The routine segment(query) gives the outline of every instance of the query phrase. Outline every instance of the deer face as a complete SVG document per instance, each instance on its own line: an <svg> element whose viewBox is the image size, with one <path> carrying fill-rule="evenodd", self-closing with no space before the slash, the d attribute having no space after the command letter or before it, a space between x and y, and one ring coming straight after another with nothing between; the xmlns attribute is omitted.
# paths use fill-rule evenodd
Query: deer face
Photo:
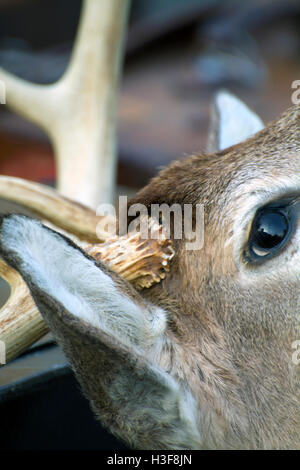
<svg viewBox="0 0 300 470"><path fill-rule="evenodd" d="M65 351L78 378L97 415L113 432L136 448L189 448L289 448L300 447L299 367L293 361L293 343L300 339L299 322L300 276L300 158L300 110L294 107L278 121L245 142L207 156L195 156L173 164L161 172L131 203L138 202L150 207L152 203L204 204L205 213L205 240L202 249L186 250L186 240L174 240L176 256L170 273L164 281L140 294L103 264L92 259L67 239L31 219L14 215L3 218L1 228L1 253L5 260L23 276L39 309ZM244 110L243 118L248 117L252 129L260 125L254 115ZM212 130L219 138L218 147L222 147L223 123L220 115L219 131Z"/></svg>
<svg viewBox="0 0 300 470"><path fill-rule="evenodd" d="M252 446L261 438L259 446L283 447L282 437L288 446L297 447L299 440L299 369L292 360L294 342L299 339L300 263L300 208L299 109L293 108L278 121L246 142L212 155L190 158L167 169L139 194L137 200L147 205L165 202L168 194L168 203L205 203L205 242L202 250L185 250L185 241L177 241L176 258L171 274L164 283L146 293L155 304L159 298L159 305L169 312L170 330L186 353L185 376L199 402L202 403L204 393L208 394L207 400L212 402L215 415L211 420L219 425L234 421L233 414L245 417L248 430L241 440L242 447L248 439ZM183 361L178 358L171 363L181 364L180 375Z"/></svg>

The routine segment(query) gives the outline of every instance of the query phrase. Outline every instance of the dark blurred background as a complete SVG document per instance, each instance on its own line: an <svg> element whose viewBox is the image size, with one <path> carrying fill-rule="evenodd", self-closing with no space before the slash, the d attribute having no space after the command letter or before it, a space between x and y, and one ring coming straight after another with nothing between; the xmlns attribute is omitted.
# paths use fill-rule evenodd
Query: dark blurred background
<svg viewBox="0 0 300 470"><path fill-rule="evenodd" d="M291 83L300 78L300 1L293 0L133 0L131 10L119 107L119 153L118 184L129 194L141 187L157 172L158 168L181 156L204 151L209 120L209 107L214 92L221 88L226 88L237 94L267 122L274 119L291 104ZM18 358L0 369L0 449L122 449L122 445L108 434L95 421L66 363L65 357L49 335ZM52 83L61 76L67 65L75 35L81 6L81 0L0 0L0 66L26 79L40 83ZM22 177L51 185L55 185L55 168L52 150L47 138L40 129L11 112L3 104L0 108L0 174Z"/></svg>

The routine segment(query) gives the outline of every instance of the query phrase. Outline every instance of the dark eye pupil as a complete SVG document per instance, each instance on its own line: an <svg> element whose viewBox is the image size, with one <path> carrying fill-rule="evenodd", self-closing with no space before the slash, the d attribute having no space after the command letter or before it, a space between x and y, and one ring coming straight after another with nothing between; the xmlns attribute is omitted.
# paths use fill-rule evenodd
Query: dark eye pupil
<svg viewBox="0 0 300 470"><path fill-rule="evenodd" d="M282 242L285 238L288 232L289 226L288 221L284 214L275 211L273 212L266 212L259 215L255 223L254 238L254 242L256 246L265 249L271 249L275 247Z"/></svg>

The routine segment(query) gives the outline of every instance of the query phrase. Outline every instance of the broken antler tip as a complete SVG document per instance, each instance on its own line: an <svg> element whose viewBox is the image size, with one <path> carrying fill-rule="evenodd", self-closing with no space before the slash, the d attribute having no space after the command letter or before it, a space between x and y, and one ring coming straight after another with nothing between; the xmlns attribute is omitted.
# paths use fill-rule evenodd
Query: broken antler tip
<svg viewBox="0 0 300 470"><path fill-rule="evenodd" d="M106 263L109 267L135 286L138 289L148 288L164 279L170 268L170 264L175 254L172 241L166 237L162 227L154 220L149 217L148 224L149 229L148 233L149 235L146 239L141 232L137 231L130 232L123 236L119 237L115 237L101 244L95 244L89 245L85 248L86 252L96 259Z"/></svg>

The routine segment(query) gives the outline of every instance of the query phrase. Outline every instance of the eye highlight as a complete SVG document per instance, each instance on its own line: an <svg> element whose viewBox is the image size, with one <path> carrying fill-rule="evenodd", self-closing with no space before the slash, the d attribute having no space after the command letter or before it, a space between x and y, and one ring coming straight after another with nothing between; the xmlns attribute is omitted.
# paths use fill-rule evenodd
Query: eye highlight
<svg viewBox="0 0 300 470"><path fill-rule="evenodd" d="M293 231L295 218L292 204L285 206L269 206L261 209L257 212L253 221L247 247L245 251L246 260L255 263L274 256L280 252L286 245L290 238Z"/></svg>
<svg viewBox="0 0 300 470"><path fill-rule="evenodd" d="M286 216L282 213L278 211L273 210L269 210L263 212L257 216L254 224L253 231L253 238L252 242L260 249L266 250L270 250L274 248L283 242L289 230L289 222Z"/></svg>

